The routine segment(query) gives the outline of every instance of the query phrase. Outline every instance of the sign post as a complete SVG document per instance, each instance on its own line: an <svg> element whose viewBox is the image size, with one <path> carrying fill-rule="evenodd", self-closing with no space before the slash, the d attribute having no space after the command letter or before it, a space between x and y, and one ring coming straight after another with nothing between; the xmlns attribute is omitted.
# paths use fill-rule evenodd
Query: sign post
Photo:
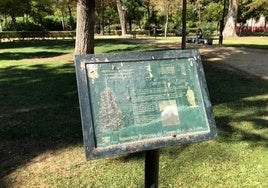
<svg viewBox="0 0 268 188"><path fill-rule="evenodd" d="M146 151L145 164L145 188L157 188L158 186L159 167L159 149L154 149L156 150L152 150Z"/></svg>
<svg viewBox="0 0 268 188"><path fill-rule="evenodd" d="M142 151L146 151L146 184L157 185L158 181L158 174L159 148L184 144L212 139L217 137L215 122L209 97L204 73L200 56L198 50L170 50L166 51L142 52L115 54L89 55L77 55L75 58L78 89L81 115L85 150L87 160L113 156Z"/></svg>

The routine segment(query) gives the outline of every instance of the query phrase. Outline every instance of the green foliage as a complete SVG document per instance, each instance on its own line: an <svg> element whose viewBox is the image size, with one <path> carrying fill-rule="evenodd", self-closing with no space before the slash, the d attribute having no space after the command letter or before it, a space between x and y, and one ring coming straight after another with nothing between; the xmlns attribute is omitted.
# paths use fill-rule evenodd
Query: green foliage
<svg viewBox="0 0 268 188"><path fill-rule="evenodd" d="M238 22L243 23L245 23L247 19L253 18L254 17L258 17L262 15L267 17L268 15L268 1L264 0L253 0L255 1L249 0L241 0L243 1L239 1L238 18Z"/></svg>
<svg viewBox="0 0 268 188"><path fill-rule="evenodd" d="M23 16L24 14L29 12L31 5L31 0L1 0L0 3L0 14L7 15L11 16L13 18Z"/></svg>
<svg viewBox="0 0 268 188"><path fill-rule="evenodd" d="M41 26L33 21L30 17L26 17L27 16L23 17L17 17L16 19L16 23L13 25L8 22L3 24L4 26L3 30L6 31L41 31L43 30Z"/></svg>
<svg viewBox="0 0 268 188"><path fill-rule="evenodd" d="M62 24L60 18L59 18L55 16L46 16L43 21L43 25L42 23L43 28L46 28L46 30L51 31L60 31L64 28L62 28Z"/></svg>
<svg viewBox="0 0 268 188"><path fill-rule="evenodd" d="M223 9L223 5L220 3L216 3L212 2L208 4L205 8L202 14L203 14L202 16L202 20L206 22L219 22L222 18Z"/></svg>
<svg viewBox="0 0 268 188"><path fill-rule="evenodd" d="M52 4L53 6L53 0L32 0L32 5L31 10L29 14L29 15L33 17L34 20L38 23L42 25L43 21L43 18L48 15L52 15L53 13L53 9Z"/></svg>
<svg viewBox="0 0 268 188"><path fill-rule="evenodd" d="M0 40L7 39L11 41L16 40L35 39L42 39L47 38L58 39L72 38L72 39L76 36L76 32L74 31L17 31L3 31L5 32L0 32Z"/></svg>
<svg viewBox="0 0 268 188"><path fill-rule="evenodd" d="M76 0L1 0L0 3L0 19L3 20L2 26L3 30L10 31L19 31L54 30L74 30L76 25L75 21L76 17ZM136 29L144 29L149 30L155 25L163 29L165 21L165 15L163 11L170 2L169 13L170 17L168 26L169 30L173 29L176 26L181 25L182 10L181 1L132 0L125 0L122 1L126 15L127 26L129 31ZM187 2L187 28L194 27L199 27L199 22L218 22L221 20L223 8L224 0L203 0L199 1L191 0ZM104 24L105 33L109 33L119 25L119 16L118 16L116 4L109 0L96 0L96 13L95 20L97 31L101 24ZM268 16L268 8L267 0L239 0L238 19L238 23L244 23L248 18L257 17L261 15ZM25 20L21 21L19 17L29 17ZM200 14L200 21L199 18L199 12Z"/></svg>
<svg viewBox="0 0 268 188"><path fill-rule="evenodd" d="M215 22L204 22L206 23L202 23L201 28L203 32L203 34L205 38L209 38L212 37L212 36L217 34L217 28L218 30L217 26L218 26L217 24L219 23Z"/></svg>
<svg viewBox="0 0 268 188"><path fill-rule="evenodd" d="M139 22L142 18L144 14L144 8L142 6L142 1L140 0L125 0L124 2L123 0L124 7L125 5L126 19L127 23L129 23L130 31L132 30L132 22L139 23Z"/></svg>

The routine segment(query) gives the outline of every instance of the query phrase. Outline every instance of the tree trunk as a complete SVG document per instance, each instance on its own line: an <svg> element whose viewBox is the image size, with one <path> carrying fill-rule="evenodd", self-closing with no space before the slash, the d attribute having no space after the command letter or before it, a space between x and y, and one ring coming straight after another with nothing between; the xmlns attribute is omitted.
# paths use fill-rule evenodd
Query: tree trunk
<svg viewBox="0 0 268 188"><path fill-rule="evenodd" d="M104 25L105 27L104 18L104 4L103 0L101 0L101 14L100 18L101 16L100 21L100 35L104 35Z"/></svg>
<svg viewBox="0 0 268 188"><path fill-rule="evenodd" d="M123 38L126 34L126 26L125 15L121 1L122 0L116 0L117 7L120 21L121 29Z"/></svg>
<svg viewBox="0 0 268 188"><path fill-rule="evenodd" d="M2 32L3 31L2 24L3 21L0 16L0 32Z"/></svg>
<svg viewBox="0 0 268 188"><path fill-rule="evenodd" d="M69 29L73 30L75 27L74 23L74 19L72 13L71 7L68 5L67 4L68 8L69 19L69 23L71 28Z"/></svg>
<svg viewBox="0 0 268 188"><path fill-rule="evenodd" d="M132 32L132 20L130 18L129 23L129 31Z"/></svg>
<svg viewBox="0 0 268 188"><path fill-rule="evenodd" d="M165 30L164 33L166 39L167 37L168 28L169 16L169 10L167 10L166 15L165 26Z"/></svg>
<svg viewBox="0 0 268 188"><path fill-rule="evenodd" d="M66 29L65 24L64 15L61 9L61 18L62 26L62 30L65 31Z"/></svg>
<svg viewBox="0 0 268 188"><path fill-rule="evenodd" d="M75 50L75 54L89 54L89 53L93 54L94 52L94 16L95 4L95 0L78 0L77 5L77 24L76 39Z"/></svg>
<svg viewBox="0 0 268 188"><path fill-rule="evenodd" d="M237 16L238 8L238 0L229 0L229 6L228 10L227 19L223 32L223 35L224 37L237 36L236 31Z"/></svg>

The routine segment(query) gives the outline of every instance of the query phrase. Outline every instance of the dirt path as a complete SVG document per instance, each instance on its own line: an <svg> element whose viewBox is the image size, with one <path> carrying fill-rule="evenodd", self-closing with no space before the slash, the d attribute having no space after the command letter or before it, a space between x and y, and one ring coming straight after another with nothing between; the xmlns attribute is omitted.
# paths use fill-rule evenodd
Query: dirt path
<svg viewBox="0 0 268 188"><path fill-rule="evenodd" d="M241 71L260 78L266 80L268 80L268 55L267 50L259 49L244 48L230 47L224 47L212 46L214 47L210 47L202 48L201 47L200 52L204 60L215 64L216 65L220 65L221 67L228 66Z"/></svg>
<svg viewBox="0 0 268 188"><path fill-rule="evenodd" d="M262 49L257 49L238 47L232 47L213 45L199 45L187 44L186 48L189 49L198 48L203 60L207 62L212 63L216 66L223 68L236 70L236 71L266 80L268 80L268 50ZM156 40L157 41L151 40L150 44L159 46L160 47L166 47L172 49L180 49L180 43L168 42ZM148 41L145 42L148 43Z"/></svg>
<svg viewBox="0 0 268 188"><path fill-rule="evenodd" d="M229 47L223 46L219 47L218 45L197 45L187 44L187 49L191 49L195 48L199 49L200 53L202 57L202 60L207 62L212 63L216 66L227 69L231 69L239 71L242 73L248 74L268 81L268 50L260 49L256 49L237 47ZM153 40L131 39L127 39L130 41L136 43L141 43L155 45L161 48L176 49L180 49L182 45L178 42L170 42L162 40ZM65 54L67 55L56 56L58 57L48 58L36 59L36 61L44 61L42 60L51 61L66 61L73 62L74 58L72 54Z"/></svg>

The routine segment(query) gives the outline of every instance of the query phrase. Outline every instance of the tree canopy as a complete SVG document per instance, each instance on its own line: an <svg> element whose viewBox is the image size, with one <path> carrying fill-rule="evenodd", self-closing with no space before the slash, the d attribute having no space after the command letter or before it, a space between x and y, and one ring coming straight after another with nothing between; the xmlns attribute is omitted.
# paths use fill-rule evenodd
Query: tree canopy
<svg viewBox="0 0 268 188"><path fill-rule="evenodd" d="M94 12L95 16L95 24L94 28L95 32L102 34L109 33L113 30L122 30L122 33L128 33L134 30L149 30L156 26L166 34L181 25L182 9L182 0L95 0L96 7ZM74 30L76 25L77 13L77 9L76 5L78 0L0 0L0 28L7 31L16 30ZM234 30L229 26L230 18L228 15L234 15L233 22L237 22L241 23L248 19L262 15L267 17L268 13L268 0L187 0L187 28L193 28L202 27L200 28L216 27L222 18L224 1L229 5L229 14L226 8L225 21L226 25L225 30ZM230 12L230 6L235 7L235 12Z"/></svg>

